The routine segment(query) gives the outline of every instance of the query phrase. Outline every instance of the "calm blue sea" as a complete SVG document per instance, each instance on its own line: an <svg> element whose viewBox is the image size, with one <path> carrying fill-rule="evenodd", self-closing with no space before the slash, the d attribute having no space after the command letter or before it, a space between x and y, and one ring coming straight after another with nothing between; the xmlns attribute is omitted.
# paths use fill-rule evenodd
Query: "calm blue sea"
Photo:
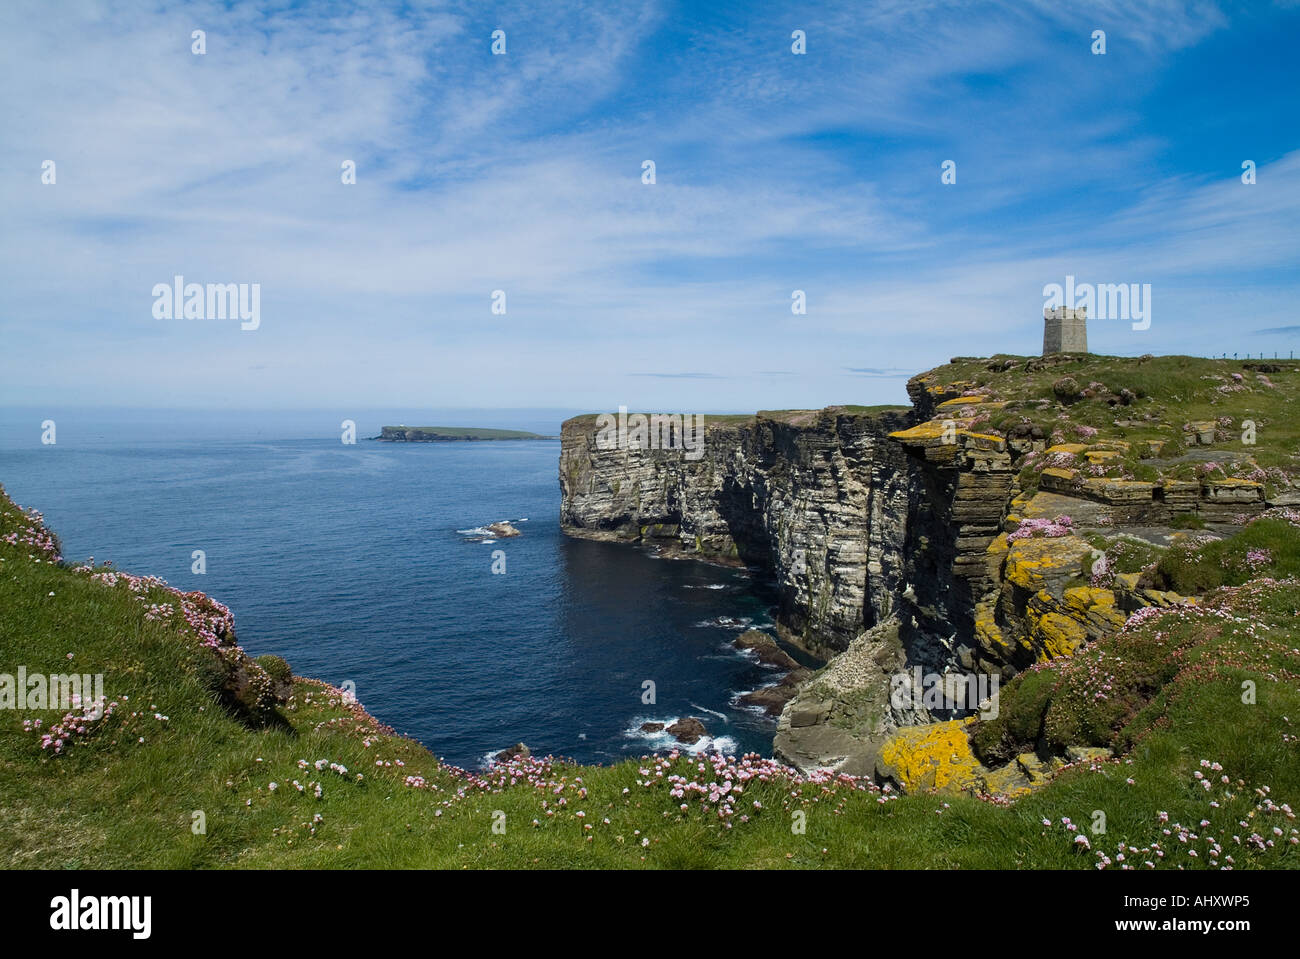
<svg viewBox="0 0 1300 959"><path fill-rule="evenodd" d="M458 766L479 767L487 754L521 740L535 751L602 763L668 746L668 739L638 733L640 723L697 714L715 737L712 748L770 754L773 721L732 705L736 694L773 681L774 675L727 645L745 625L771 626L768 604L748 573L691 562L660 560L636 548L568 539L559 530L558 440L496 443L388 444L366 441L385 423L498 426L556 435L567 411L380 411L357 416L357 445L341 444L339 424L348 413L8 410L0 411L0 481L18 503L41 510L62 541L66 560L112 561L122 570L160 575L177 588L203 590L232 607L240 643L253 654L279 653L302 675L355 684L358 698L374 715ZM524 535L493 543L476 542L470 531L496 520L513 520ZM40 444L42 420L56 421L56 445ZM191 573L191 552L205 550L207 574ZM505 551L506 573L492 574L492 551ZM655 682L656 704L641 702L646 679Z"/></svg>

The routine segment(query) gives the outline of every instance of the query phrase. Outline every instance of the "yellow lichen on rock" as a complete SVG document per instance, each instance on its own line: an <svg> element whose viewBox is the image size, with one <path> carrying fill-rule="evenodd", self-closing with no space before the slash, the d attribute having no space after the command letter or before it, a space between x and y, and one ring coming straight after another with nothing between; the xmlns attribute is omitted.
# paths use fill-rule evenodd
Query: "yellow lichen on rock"
<svg viewBox="0 0 1300 959"><path fill-rule="evenodd" d="M967 437L968 443L978 449L984 450L1005 451L1006 447L1006 441L1003 437L993 434L963 430L963 434Z"/></svg>
<svg viewBox="0 0 1300 959"><path fill-rule="evenodd" d="M1122 454L1118 451L1112 450L1089 450L1084 453L1090 464L1098 464L1115 460L1121 457Z"/></svg>
<svg viewBox="0 0 1300 959"><path fill-rule="evenodd" d="M1000 436L969 430L964 424L970 421L948 418L930 420L904 430L890 432L889 437L907 445L926 447L941 446L952 446L955 454L958 447L1005 452L1006 440Z"/></svg>
<svg viewBox="0 0 1300 959"><path fill-rule="evenodd" d="M1123 589L1132 591L1137 589L1141 577L1139 573L1117 573L1114 578L1117 585Z"/></svg>
<svg viewBox="0 0 1300 959"><path fill-rule="evenodd" d="M1034 786L1016 762L1011 762L1000 768L987 773L985 777L985 791L993 795L1013 799L1019 798L1033 791Z"/></svg>
<svg viewBox="0 0 1300 959"><path fill-rule="evenodd" d="M968 729L974 719L968 719L899 728L886 739L880 750L880 770L896 781L906 791L934 790L940 792L954 793L981 787L984 769L972 752L968 736Z"/></svg>
<svg viewBox="0 0 1300 959"><path fill-rule="evenodd" d="M1011 544L1005 561L1004 576L1006 580L1021 588L1037 592L1051 579L1073 575L1080 571L1082 558L1092 552L1090 545L1078 537L1071 535L1062 537L1021 539Z"/></svg>
<svg viewBox="0 0 1300 959"><path fill-rule="evenodd" d="M1007 401L996 400L984 395L977 395L973 396L959 396L944 401L938 404L936 409L942 411L969 406L978 406L988 409L999 409L1007 406Z"/></svg>
<svg viewBox="0 0 1300 959"><path fill-rule="evenodd" d="M902 442L918 443L922 444L937 441L942 441L947 437L955 437L956 428L946 425L942 420L931 420L904 430L891 432L889 436Z"/></svg>
<svg viewBox="0 0 1300 959"><path fill-rule="evenodd" d="M1042 616L1034 626L1034 636L1038 641L1038 660L1043 661L1071 655L1087 640L1087 631L1084 625L1077 620L1053 611Z"/></svg>
<svg viewBox="0 0 1300 959"><path fill-rule="evenodd" d="M1093 607L1114 607L1116 600L1114 593L1109 589L1087 586L1081 586L1066 589L1063 594L1066 606L1084 613Z"/></svg>
<svg viewBox="0 0 1300 959"><path fill-rule="evenodd" d="M1012 650L1001 629L996 623L995 610L992 604L981 603L976 606L974 627L976 639L979 644L997 658L1002 659L1009 657Z"/></svg>
<svg viewBox="0 0 1300 959"><path fill-rule="evenodd" d="M1039 479L1040 488L1051 491L1056 490L1070 490L1077 474L1075 470L1053 467L1045 468L1040 474Z"/></svg>

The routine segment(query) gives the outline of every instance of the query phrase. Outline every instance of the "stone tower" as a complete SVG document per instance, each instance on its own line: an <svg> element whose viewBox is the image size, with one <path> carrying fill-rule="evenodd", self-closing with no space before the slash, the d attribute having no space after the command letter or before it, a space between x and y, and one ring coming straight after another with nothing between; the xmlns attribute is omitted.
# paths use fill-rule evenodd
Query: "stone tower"
<svg viewBox="0 0 1300 959"><path fill-rule="evenodd" d="M1044 356L1054 353L1087 353L1086 306L1078 308L1062 307L1044 309L1044 325L1043 352Z"/></svg>

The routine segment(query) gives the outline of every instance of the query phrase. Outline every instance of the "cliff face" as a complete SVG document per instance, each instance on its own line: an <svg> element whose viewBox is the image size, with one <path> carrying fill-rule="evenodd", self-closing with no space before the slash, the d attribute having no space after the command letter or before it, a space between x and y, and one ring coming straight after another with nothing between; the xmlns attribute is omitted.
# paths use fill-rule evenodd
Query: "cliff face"
<svg viewBox="0 0 1300 959"><path fill-rule="evenodd" d="M779 591L778 625L783 637L823 656L843 651L861 632L887 620L899 620L908 661L941 670L960 661L967 669L974 664L974 608L996 577L985 550L999 532L1012 486L1011 460L1004 440L960 431L949 437L931 423L914 424L918 413L930 414L935 403L922 391L915 410L858 412L842 408L761 414L708 424L702 457L692 461L675 449L600 449L594 416L578 417L563 424L560 470L562 526L570 535L654 545L678 554L748 565L772 573Z"/></svg>
<svg viewBox="0 0 1300 959"><path fill-rule="evenodd" d="M1256 372L1253 384L1220 362L1175 358L1062 357L959 359L908 382L912 409L877 411L838 407L709 420L702 449L630 449L600 440L596 416L579 417L564 423L560 469L563 529L571 535L656 545L673 553L748 565L773 575L779 590L777 621L781 636L834 661L801 684L781 715L773 750L796 765L891 777L879 763L898 727L966 717L983 697L957 693L924 703L916 683L1007 681L1030 665L1061 657L1115 633L1135 609L1196 602L1172 591L1158 561L1197 528L1212 540L1267 508L1300 500L1300 477L1266 462L1284 455L1291 433L1256 447L1255 421L1281 422L1291 388Z"/></svg>
<svg viewBox="0 0 1300 959"><path fill-rule="evenodd" d="M562 528L574 536L649 545L673 554L747 565L772 575L778 591L776 618L780 635L823 657L835 657L827 671L803 686L781 716L775 746L778 755L804 768L830 764L852 773L871 774L880 741L900 725L930 721L929 711L891 700L891 681L916 667L928 674L998 668L982 659L974 628L976 602L989 591L998 572L987 551L1000 529L1012 488L1011 458L1002 439L917 421L935 412L939 401L921 386L913 387L914 410L856 411L844 407L720 419L707 425L702 455L693 460L675 449L602 448L595 416L575 417L563 426L560 468Z"/></svg>
<svg viewBox="0 0 1300 959"><path fill-rule="evenodd" d="M594 417L578 417L563 424L560 470L563 529L572 535L656 545L671 552L758 567L773 574L779 591L778 621L784 637L822 655L845 648L852 638L897 606L904 587L903 553L907 518L915 497L914 477L903 448L887 436L908 423L902 411L868 414L832 408L735 418L707 423L702 456L692 461L678 449L599 449Z"/></svg>

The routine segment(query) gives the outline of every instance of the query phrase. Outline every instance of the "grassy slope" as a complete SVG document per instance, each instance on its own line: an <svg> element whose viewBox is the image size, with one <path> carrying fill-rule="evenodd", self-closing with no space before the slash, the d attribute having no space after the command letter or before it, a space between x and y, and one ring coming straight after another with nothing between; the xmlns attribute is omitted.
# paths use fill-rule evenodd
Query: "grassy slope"
<svg viewBox="0 0 1300 959"><path fill-rule="evenodd" d="M1115 463L1110 475L1151 481L1159 477L1187 479L1202 475L1235 476L1255 479L1276 490L1283 473L1300 477L1300 422L1292 412L1300 399L1300 362L1276 361L1282 370L1261 374L1246 367L1248 361L1216 360L1184 356L1166 356L1143 359L1089 355L1064 363L1026 372L1023 357L962 358L929 374L937 382L963 381L1011 404L992 414L985 428L1000 433L1022 422L1032 423L1057 442L1079 442L1076 427L1091 427L1099 432L1091 441L1120 440L1132 445L1132 454ZM1192 422L1218 420L1216 449L1224 454L1206 470L1200 462L1179 462L1189 448L1184 426ZM1063 407L1052 385L1065 378L1073 379L1081 392ZM1255 423L1255 443L1242 443L1243 421ZM1165 441L1157 459L1148 459L1147 441ZM1125 389L1132 395L1129 404L1110 404ZM1007 370L990 370L991 365L1009 361ZM1026 472L1021 484L1032 485L1036 477ZM1233 459L1242 460L1234 472Z"/></svg>
<svg viewBox="0 0 1300 959"><path fill-rule="evenodd" d="M4 670L104 672L107 696L123 704L97 731L51 756L21 719L57 720L58 711L0 713L0 861L19 867L476 867L480 866L625 867L1077 867L1094 865L1092 855L1074 848L1060 818L1087 825L1096 809L1106 811L1109 833L1091 841L1113 855L1119 841L1142 845L1161 840L1158 810L1189 826L1206 818L1238 865L1294 866L1300 858L1287 843L1252 855L1226 839L1258 804L1253 788L1267 786L1278 804L1300 795L1300 769L1291 732L1300 721L1294 617L1300 585L1267 590L1267 617L1277 623L1266 658L1182 684L1125 762L1069 771L1044 790L1008 808L966 797L909 796L885 801L877 790L846 781L804 782L778 774L750 781L726 827L713 803L706 812L695 798L684 813L658 770L713 782L713 768L700 775L695 759L634 761L607 768L517 763L495 783L440 766L419 744L392 735L330 687L299 678L281 726L252 730L220 709L204 680L204 650L180 621L150 621L130 590L94 582L83 572L41 561L32 547L0 543L0 640ZM1200 759L1220 763L1248 788L1206 793L1192 781ZM1243 630L1266 615L1257 610L1245 625L1215 621L1206 642L1252 644ZM1204 865L1205 843L1175 844L1170 860ZM26 519L5 499L0 535L26 527ZM1258 704L1240 704L1240 678L1258 682ZM348 773L299 768L298 760L340 763ZM1255 819L1290 830L1285 814L1258 812ZM791 832L794 810L807 813L807 833ZM206 835L191 832L192 812L206 813ZM506 834L491 832L495 810L505 812ZM407 776L424 777L425 786L406 786ZM1199 847L1199 861L1181 853Z"/></svg>
<svg viewBox="0 0 1300 959"><path fill-rule="evenodd" d="M687 757L644 759L601 768L526 761L513 763L485 779L443 766L419 744L393 735L327 685L299 678L279 724L253 729L216 705L209 656L179 614L164 622L145 618L148 604L176 601L159 586L141 603L125 584L107 587L23 541L37 525L0 494L0 673L103 672L107 697L121 704L109 718L54 756L22 720L58 721L60 711L0 711L0 862L21 867L646 867L1093 868L1103 851L1117 868L1120 845L1163 844L1167 856L1125 850L1127 863L1204 867L1212 861L1210 835L1240 867L1296 867L1293 817L1267 807L1300 799L1299 746L1300 584L1256 581L1241 592L1221 594L1224 615L1172 614L1105 641L1075 661L1028 673L1003 690L1003 724L982 737L1011 753L1041 734L1045 715L1058 738L1114 744L1129 751L1114 761L1068 770L1042 790L1008 807L969 797L887 796L868 784L833 778L804 780L764 763L713 765ZM720 784L728 774L745 789L727 816L706 795L673 796L667 776ZM1242 532L1270 544L1278 575L1291 573L1297 528L1286 523ZM1087 830L1097 809L1106 813L1106 835L1088 834L1093 851L1078 848L1062 817ZM1093 680L1114 675L1123 695L1098 702ZM1245 678L1258 685L1255 704L1240 702ZM206 815L206 835L193 834L192 813ZM1181 843L1173 822L1185 824L1198 837ZM505 834L492 832L494 810L505 814ZM806 832L792 832L795 811L806 814ZM1222 764L1226 787L1201 762ZM1250 848L1253 830L1276 845ZM1197 783L1197 771L1216 780L1208 792Z"/></svg>

